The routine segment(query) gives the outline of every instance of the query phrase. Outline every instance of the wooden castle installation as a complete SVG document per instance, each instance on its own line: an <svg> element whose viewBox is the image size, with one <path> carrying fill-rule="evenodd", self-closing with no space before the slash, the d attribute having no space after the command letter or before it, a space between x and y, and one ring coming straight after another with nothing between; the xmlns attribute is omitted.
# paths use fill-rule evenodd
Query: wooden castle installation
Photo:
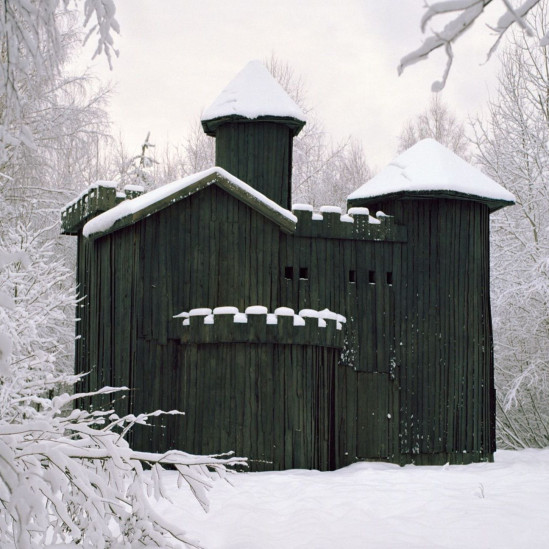
<svg viewBox="0 0 549 549"><path fill-rule="evenodd" d="M76 373L89 372L78 389L93 390L105 385L130 387L129 395L113 404L119 414L178 409L186 415L162 417L132 433L134 447L158 451L176 448L199 454L232 451L249 458L251 470L300 468L335 469L360 460L384 460L401 464L465 463L492 460L495 449L495 401L489 285L489 213L514 202L511 194L433 140L419 142L349 196L346 214L334 207L291 206L292 141L306 123L303 114L260 63L252 62L234 79L202 117L204 132L216 137L216 167L142 194L132 186L119 193L113 183L97 182L62 212L63 233L78 237L77 277L80 299L77 316ZM92 406L111 406L108 396L98 396Z"/></svg>

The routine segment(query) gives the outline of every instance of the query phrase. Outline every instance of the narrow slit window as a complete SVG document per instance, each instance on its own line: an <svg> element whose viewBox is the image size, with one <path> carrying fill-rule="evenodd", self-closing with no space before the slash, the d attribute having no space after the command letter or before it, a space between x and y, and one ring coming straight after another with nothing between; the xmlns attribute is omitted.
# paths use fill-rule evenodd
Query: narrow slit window
<svg viewBox="0 0 549 549"><path fill-rule="evenodd" d="M284 271L284 275L287 280L293 280L293 267L289 266L287 266Z"/></svg>
<svg viewBox="0 0 549 549"><path fill-rule="evenodd" d="M350 270L349 273L349 283L356 283L356 270Z"/></svg>
<svg viewBox="0 0 549 549"><path fill-rule="evenodd" d="M374 284L376 283L375 278L375 271L370 270L368 273L368 280L369 284Z"/></svg>
<svg viewBox="0 0 549 549"><path fill-rule="evenodd" d="M299 278L303 280L309 279L308 268L304 267L300 267L299 272Z"/></svg>
<svg viewBox="0 0 549 549"><path fill-rule="evenodd" d="M393 274L392 272L388 272L386 273L386 277L387 285L393 286Z"/></svg>

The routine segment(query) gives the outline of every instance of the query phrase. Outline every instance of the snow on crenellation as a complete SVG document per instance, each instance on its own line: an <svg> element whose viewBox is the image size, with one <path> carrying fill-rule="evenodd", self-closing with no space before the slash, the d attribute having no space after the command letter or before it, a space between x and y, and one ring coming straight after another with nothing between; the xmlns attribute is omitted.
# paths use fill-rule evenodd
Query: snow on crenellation
<svg viewBox="0 0 549 549"><path fill-rule="evenodd" d="M347 213L352 216L355 215L369 215L369 209L365 207L353 207L349 209Z"/></svg>
<svg viewBox="0 0 549 549"><path fill-rule="evenodd" d="M91 190L97 189L100 187L112 188L117 189L118 183L113 181L98 180L94 183L90 185L85 189L75 198L68 203L63 207L63 211L69 208L74 205L80 200L86 196Z"/></svg>
<svg viewBox="0 0 549 549"><path fill-rule="evenodd" d="M348 196L349 200L375 197L399 192L438 191L450 191L483 198L506 201L511 203L515 200L513 194L433 139L428 138L420 141L400 155L387 166L378 174Z"/></svg>
<svg viewBox="0 0 549 549"><path fill-rule="evenodd" d="M297 222L295 215L247 184L220 167L211 168L170 183L141 195L131 200L126 200L107 211L90 220L83 228L83 235L87 237L110 230L117 221L132 215L153 205L158 202L173 196L175 201L177 195L186 188L210 176L215 174L223 178L232 185L292 222ZM216 181L214 177L208 184L212 184Z"/></svg>
<svg viewBox="0 0 549 549"><path fill-rule="evenodd" d="M189 311L188 314L189 317L194 316L206 316L212 314L212 310L209 308L194 308ZM184 312L180 314L182 315L187 314Z"/></svg>
<svg viewBox="0 0 549 549"><path fill-rule="evenodd" d="M306 211L313 212L314 207L310 204L309 204L295 203L297 204L292 204L292 211Z"/></svg>
<svg viewBox="0 0 549 549"><path fill-rule="evenodd" d="M123 189L131 192L144 192L144 188L142 185L128 184L129 185L125 185Z"/></svg>
<svg viewBox="0 0 549 549"><path fill-rule="evenodd" d="M341 216L342 212L341 207L337 206L336 206L325 205L320 207L319 211L323 214L324 213L331 213L340 214Z"/></svg>
<svg viewBox="0 0 549 549"><path fill-rule="evenodd" d="M233 306L221 306L213 309L213 314L216 315L238 314L239 312L238 308Z"/></svg>
<svg viewBox="0 0 549 549"><path fill-rule="evenodd" d="M297 315L292 308L286 307L279 307L272 313L268 313L268 308L258 305L246 307L245 312L240 312L238 308L233 306L221 306L213 309L207 308L196 308L186 312L182 312L172 317L175 318L183 318L183 326L190 326L190 317L204 317L204 324L215 324L215 316L228 315L233 315L233 321L236 323L247 323L248 316L261 315L266 316L266 324L278 324L278 317L293 317L293 322L294 326L305 326L305 318L313 318L317 319L319 327L327 327L326 320L335 321L337 329L341 331L343 323L346 323L346 317L327 309L322 310L304 309L300 310Z"/></svg>
<svg viewBox="0 0 549 549"><path fill-rule="evenodd" d="M267 314L268 312L268 308L264 306L256 305L254 306L250 306L245 309L245 314L250 315L256 315Z"/></svg>
<svg viewBox="0 0 549 549"><path fill-rule="evenodd" d="M274 314L277 316L294 316L294 310L288 307L280 307L276 309L275 308Z"/></svg>
<svg viewBox="0 0 549 549"><path fill-rule="evenodd" d="M340 214L340 221L346 223L354 223L356 216L368 216L368 223L378 225L382 223L382 218L386 218L391 217L381 211L377 211L376 217L369 215L369 209L365 207L353 207L348 209L347 213L342 213L341 207L337 206L326 205L320 207L319 212L314 212L313 205L299 203L291 205L292 212L310 212L312 221L324 221L324 214Z"/></svg>
<svg viewBox="0 0 549 549"><path fill-rule="evenodd" d="M250 119L255 119L262 116L272 116L296 119L300 121L306 121L304 113L290 97L260 61L251 61L240 71L215 100L202 114L201 120L206 121L229 116L240 116Z"/></svg>

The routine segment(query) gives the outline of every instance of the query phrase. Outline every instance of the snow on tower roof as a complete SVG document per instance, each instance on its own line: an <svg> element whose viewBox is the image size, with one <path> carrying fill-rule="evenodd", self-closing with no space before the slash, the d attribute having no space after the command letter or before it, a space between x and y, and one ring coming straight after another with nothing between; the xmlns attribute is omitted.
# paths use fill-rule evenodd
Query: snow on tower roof
<svg viewBox="0 0 549 549"><path fill-rule="evenodd" d="M297 134L306 120L303 112L260 61L250 61L225 88L217 98L203 113L201 119L206 133L212 133L219 124L208 124L209 121L234 117L245 118L253 120L265 117L269 118L273 117L287 119L292 119L299 122L299 128L295 133Z"/></svg>
<svg viewBox="0 0 549 549"><path fill-rule="evenodd" d="M418 142L387 165L381 172L348 196L349 205L362 205L379 198L391 198L408 196L421 197L447 196L454 198L478 201L486 204L493 211L515 202L513 194L435 140L429 138Z"/></svg>

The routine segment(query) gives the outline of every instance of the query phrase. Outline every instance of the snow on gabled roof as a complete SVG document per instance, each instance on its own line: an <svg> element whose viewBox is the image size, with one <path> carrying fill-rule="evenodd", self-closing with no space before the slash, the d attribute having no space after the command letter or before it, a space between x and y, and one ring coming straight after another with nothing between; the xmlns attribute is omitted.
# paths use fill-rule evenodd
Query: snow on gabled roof
<svg viewBox="0 0 549 549"><path fill-rule="evenodd" d="M298 105L294 102L261 62L257 61L250 61L235 77L226 87L217 98L203 113L201 119L206 133L212 133L217 125L207 123L214 120L238 117L252 120L271 117L296 120L300 130L305 122L305 115Z"/></svg>
<svg viewBox="0 0 549 549"><path fill-rule="evenodd" d="M379 198L403 197L407 196L420 197L448 196L454 198L471 200L485 203L493 211L515 202L513 194L435 140L428 138L415 144L386 166L381 172L348 196L349 205L362 205Z"/></svg>
<svg viewBox="0 0 549 549"><path fill-rule="evenodd" d="M212 168L170 183L130 200L126 200L116 206L92 219L82 227L84 237L98 238L134 223L163 209L168 206L197 192L212 184L215 184L280 226L285 232L292 232L296 229L297 218L293 214L225 170L216 166Z"/></svg>

